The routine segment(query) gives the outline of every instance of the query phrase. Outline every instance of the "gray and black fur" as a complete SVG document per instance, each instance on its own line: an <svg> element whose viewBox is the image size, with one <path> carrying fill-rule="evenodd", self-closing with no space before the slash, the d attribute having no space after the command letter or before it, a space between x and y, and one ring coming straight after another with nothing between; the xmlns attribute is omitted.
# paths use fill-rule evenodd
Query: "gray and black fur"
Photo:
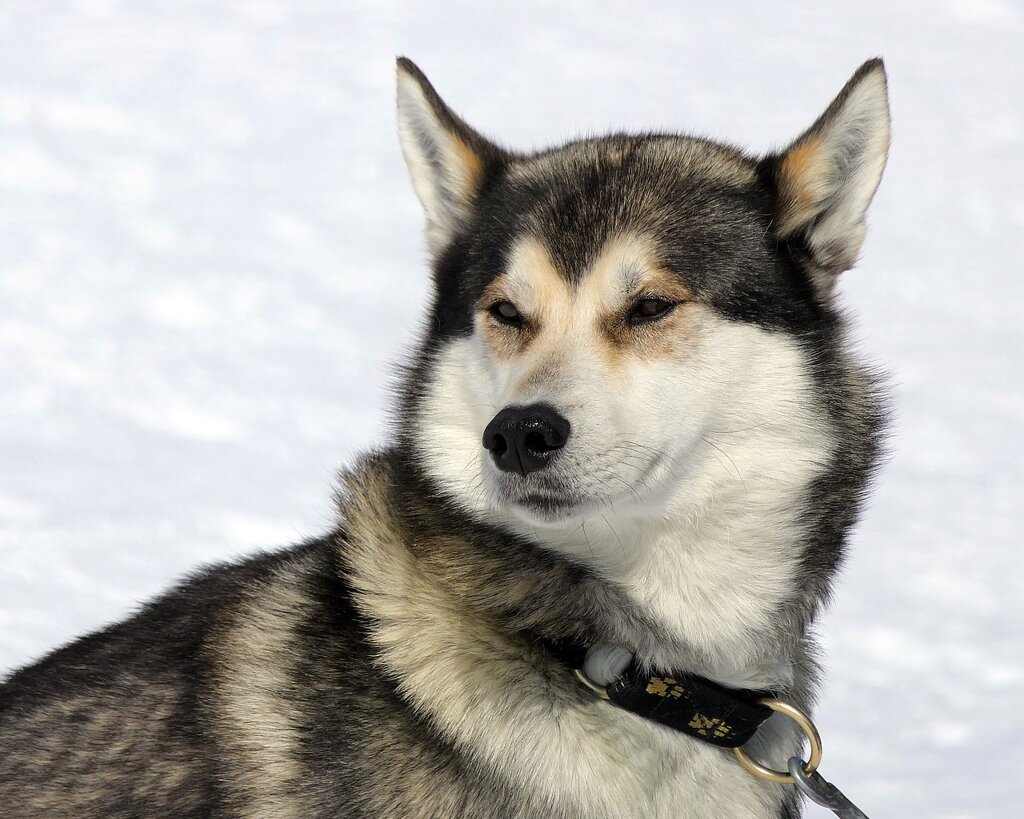
<svg viewBox="0 0 1024 819"><path fill-rule="evenodd" d="M473 335L480 298L507 264L515 240L525 234L540 236L566 281L577 282L609 237L631 230L652 238L662 265L679 276L696 301L727 322L752 325L796 341L806 358L822 422L838 442L802 497L792 548L799 557L799 581L758 639L792 666L781 694L809 708L816 674L808 628L826 599L876 460L883 417L876 380L850 357L843 317L833 300L832 282L855 259L864 212L830 226L842 189L857 172L858 144L830 147L831 164L808 192L797 177L807 169L794 151L817 142L867 76L883 76L880 60L865 64L819 121L788 150L759 159L705 140L657 134L582 140L536 155L516 155L483 139L451 112L415 66L402 59L399 78L414 83L442 127L475 156L470 197L447 189L456 205L431 215L435 289L419 350L405 372L399 392L394 445L362 460L341 478L338 525L324 537L278 552L209 568L174 588L123 622L76 641L9 677L0 688L0 815L7 817L82 816L109 817L573 817L614 815L521 779L432 711L431 701L467 687L466 719L516 720L537 704L558 719L611 719L545 651L535 636L627 646L643 663L667 655L713 676L716 659L659 620L600 572L494 520L471 513L436 479L422 453L426 391L452 342ZM751 782L769 817L797 817L795 790ZM416 678L414 671L450 654L450 686ZM692 804L677 806L679 816L748 816L750 810ZM473 697L469 671L482 668L493 688ZM735 765L729 753L714 749L727 776ZM697 743L691 737L658 735L658 743ZM441 152L430 160L437 175L448 172Z"/></svg>

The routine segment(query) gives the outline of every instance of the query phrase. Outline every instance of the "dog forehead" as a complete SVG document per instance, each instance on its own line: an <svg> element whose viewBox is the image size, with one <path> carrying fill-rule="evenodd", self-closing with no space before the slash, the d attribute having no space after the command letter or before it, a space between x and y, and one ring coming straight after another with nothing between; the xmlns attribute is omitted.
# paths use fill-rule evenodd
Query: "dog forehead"
<svg viewBox="0 0 1024 819"><path fill-rule="evenodd" d="M572 141L561 146L521 158L514 163L511 176L515 179L565 184L573 178L593 184L601 178L612 179L621 171L621 177L614 180L620 184L635 180L646 186L660 177L665 181L688 179L695 182L700 180L740 186L749 184L756 179L756 162L734 148L705 139L685 136L648 134L644 135L613 135Z"/></svg>
<svg viewBox="0 0 1024 819"><path fill-rule="evenodd" d="M577 142L515 162L508 175L510 205L515 211L521 234L535 236L549 250L556 267L571 283L595 271L597 257L623 236L646 236L649 254L658 244L667 245L726 230L742 216L744 193L756 187L756 164L738 152L709 141L675 136L614 136Z"/></svg>

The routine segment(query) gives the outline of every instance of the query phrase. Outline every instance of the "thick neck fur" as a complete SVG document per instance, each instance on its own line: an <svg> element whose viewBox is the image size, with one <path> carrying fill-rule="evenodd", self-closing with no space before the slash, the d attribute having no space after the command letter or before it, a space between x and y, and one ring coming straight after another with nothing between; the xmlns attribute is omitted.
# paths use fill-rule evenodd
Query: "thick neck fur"
<svg viewBox="0 0 1024 819"><path fill-rule="evenodd" d="M747 513L724 523L717 508L683 509L674 518L601 531L578 526L566 532L563 547L572 545L608 557L601 565L618 574L615 580L518 536L475 522L444 501L413 465L393 451L365 461L346 483L343 511L348 528L372 515L375 526L395 534L390 548L399 549L432 597L443 597L459 619L479 621L511 641L523 640L523 633L537 633L553 639L568 638L590 644L622 645L654 669L692 671L737 687L768 688L803 696L809 669L804 632L817 600L790 593L802 552L795 527L779 516L779 511L750 502L750 485L746 485ZM672 610L664 603L680 600L680 589L691 598ZM774 522L774 538L765 539L765 519ZM739 584L735 575L736 563L742 563L746 577ZM644 562L630 560L629 553L648 555ZM660 565L657 573L649 570L651 556ZM734 559L721 559L726 545Z"/></svg>
<svg viewBox="0 0 1024 819"><path fill-rule="evenodd" d="M730 447L731 457L724 458L711 442L706 457L714 464L691 489L699 504L675 501L665 516L622 515L540 532L510 521L508 527L519 535L477 522L448 504L414 464L392 451L386 469L401 477L392 482L396 517L406 529L410 549L439 586L462 601L471 615L491 617L499 629L512 635L527 631L594 644L622 645L654 669L695 672L735 687L765 688L802 694L808 668L805 632L824 589L795 589L809 535L805 527L806 481L795 476L791 492L780 491L780 475L759 475L753 465L736 461L744 447ZM558 549L551 549L540 537L557 539ZM801 452L791 452L791 460L800 461Z"/></svg>
<svg viewBox="0 0 1024 819"><path fill-rule="evenodd" d="M345 536L340 546L358 607L368 619L370 638L403 695L417 711L427 714L442 735L514 784L525 779L538 784L536 792L551 800L537 815L628 816L707 816L706 801L718 789L736 817L776 816L788 792L749 777L725 751L687 739L614 708L591 702L563 669L524 633L628 646L647 662L671 657L673 667L709 673L717 660L655 619L619 587L559 556L454 513L394 451L364 460L345 482L342 496ZM800 641L772 644L766 654L776 661L785 650L783 670L763 680L801 703L805 698L804 652ZM788 725L764 732L758 747L762 759L782 767L798 745Z"/></svg>
<svg viewBox="0 0 1024 819"><path fill-rule="evenodd" d="M729 454L709 441L700 453L688 453L689 460L705 463L697 474L682 480L677 494L665 502L658 515L641 505L632 513L607 514L586 523L547 528L540 536L544 546L588 567L621 597L617 611L627 608L641 614L645 625L625 646L656 668L693 670L735 687L789 689L793 680L793 665L803 653L802 637L821 590L806 588L801 579L801 560L807 544L802 518L807 482L824 467L818 460L824 445L817 437L805 446L782 447L777 439L752 432L750 441L730 441ZM758 470L757 457L774 444L780 464L769 474Z"/></svg>

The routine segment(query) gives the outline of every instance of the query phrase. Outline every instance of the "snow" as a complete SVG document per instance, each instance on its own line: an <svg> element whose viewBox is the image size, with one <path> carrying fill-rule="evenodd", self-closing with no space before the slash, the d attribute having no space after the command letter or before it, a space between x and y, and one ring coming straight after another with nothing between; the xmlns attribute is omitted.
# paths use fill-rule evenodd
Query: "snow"
<svg viewBox="0 0 1024 819"><path fill-rule="evenodd" d="M885 3L634 5L305 2L123 3L89 0L0 6L0 669L16 667L78 634L115 620L195 566L321 532L330 522L333 472L368 444L385 440L390 378L416 333L427 288L420 213L406 178L393 126L393 56L404 53L418 61L448 100L480 129L522 149L607 129L686 129L764 149L784 143L809 124L863 59L883 54L890 74L895 140L859 268L844 276L843 293L868 357L890 372L896 416L888 461L860 527L831 613L821 625L828 670L818 721L827 747L822 770L875 817L1017 817L1024 722L1024 579L1018 554L1023 505L1024 221L1024 10L1000 0Z"/></svg>

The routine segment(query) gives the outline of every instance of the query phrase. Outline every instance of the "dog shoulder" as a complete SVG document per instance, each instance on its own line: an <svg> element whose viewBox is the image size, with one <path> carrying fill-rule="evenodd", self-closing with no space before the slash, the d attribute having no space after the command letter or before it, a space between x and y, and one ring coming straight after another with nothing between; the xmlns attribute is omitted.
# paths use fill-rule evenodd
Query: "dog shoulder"
<svg viewBox="0 0 1024 819"><path fill-rule="evenodd" d="M324 550L322 544L310 543L285 552L260 555L237 564L215 566L190 577L125 620L73 642L12 675L0 688L0 804L19 806L28 815L43 815L68 809L70 794L81 811L99 814L129 803L138 806L176 804L183 815L207 809L216 791L215 740L208 728L210 709L208 690L218 657L223 655L246 601L271 578L303 574Z"/></svg>

